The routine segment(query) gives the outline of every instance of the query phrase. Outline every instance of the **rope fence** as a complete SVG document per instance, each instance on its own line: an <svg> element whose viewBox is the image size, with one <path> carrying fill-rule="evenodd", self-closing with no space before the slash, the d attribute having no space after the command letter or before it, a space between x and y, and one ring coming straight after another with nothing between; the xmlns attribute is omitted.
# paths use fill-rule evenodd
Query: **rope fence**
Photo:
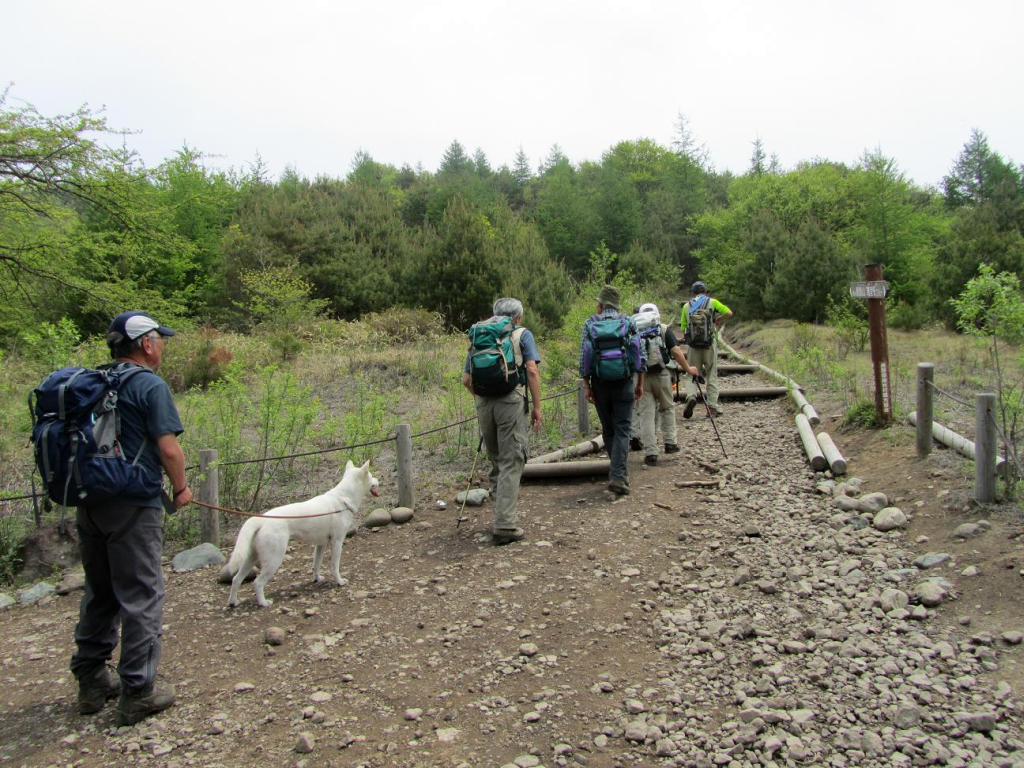
<svg viewBox="0 0 1024 768"><path fill-rule="evenodd" d="M996 498L996 475L1007 476L1008 466L1005 458L998 455L998 436L1002 437L1005 445L1009 446L996 419L997 397L994 393L978 393L972 403L934 384L934 363L919 363L917 370L917 410L910 414L910 421L916 426L916 451L919 458L925 458L932 452L933 440L953 449L975 462L974 500L984 504L993 503ZM966 407L975 406L975 441L970 440L934 420L934 395L935 391Z"/></svg>
<svg viewBox="0 0 1024 768"><path fill-rule="evenodd" d="M407 424L400 424L394 433L382 438L360 443L339 445L322 449L292 453L278 456L220 462L216 460L216 449L204 449L200 451L201 463L186 466L186 472L202 470L205 476L214 475L214 487L216 483L216 472L218 468L273 462L350 450L395 442L398 462L399 488L399 506L413 506L413 489L411 451L411 440L442 432L476 421L476 417L472 416L461 420L412 434ZM45 492L34 492L8 497L0 490L0 504L31 500L34 504L47 498ZM582 381L578 381L576 387L542 397L541 403L576 394L578 403L582 398ZM579 432L586 435L588 428L586 413L579 416ZM215 499L204 498L205 506L217 504ZM208 485L205 478L202 485Z"/></svg>

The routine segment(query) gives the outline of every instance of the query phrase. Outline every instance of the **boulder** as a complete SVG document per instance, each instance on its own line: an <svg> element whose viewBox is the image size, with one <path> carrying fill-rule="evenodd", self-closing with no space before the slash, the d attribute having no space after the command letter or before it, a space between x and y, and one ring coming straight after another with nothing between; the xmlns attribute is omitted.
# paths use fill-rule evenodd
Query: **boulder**
<svg viewBox="0 0 1024 768"><path fill-rule="evenodd" d="M47 596L56 593L56 586L44 581L36 584L29 588L21 590L18 594L18 602L22 604L30 604L35 603Z"/></svg>
<svg viewBox="0 0 1024 768"><path fill-rule="evenodd" d="M390 515L391 521L396 524L403 524L410 521L413 517L414 513L413 510L407 507L397 507L391 510Z"/></svg>
<svg viewBox="0 0 1024 768"><path fill-rule="evenodd" d="M464 502L469 506L481 506L490 495L486 489L478 488L460 492L456 497L456 502L460 504Z"/></svg>
<svg viewBox="0 0 1024 768"><path fill-rule="evenodd" d="M885 507L876 514L872 520L872 524L875 529L884 532L904 528L907 524L908 520L906 514L896 507Z"/></svg>
<svg viewBox="0 0 1024 768"><path fill-rule="evenodd" d="M879 512L888 506L888 498L884 493L878 492L861 495L857 500L858 510L874 514Z"/></svg>
<svg viewBox="0 0 1024 768"><path fill-rule="evenodd" d="M172 559L172 568L176 571L187 571L196 570L213 565L221 565L225 563L226 559L220 549L211 543L207 542L179 553Z"/></svg>
<svg viewBox="0 0 1024 768"><path fill-rule="evenodd" d="M364 528L376 528L386 526L390 524L392 520L390 512L384 508L379 508L372 511L364 520L362 524Z"/></svg>

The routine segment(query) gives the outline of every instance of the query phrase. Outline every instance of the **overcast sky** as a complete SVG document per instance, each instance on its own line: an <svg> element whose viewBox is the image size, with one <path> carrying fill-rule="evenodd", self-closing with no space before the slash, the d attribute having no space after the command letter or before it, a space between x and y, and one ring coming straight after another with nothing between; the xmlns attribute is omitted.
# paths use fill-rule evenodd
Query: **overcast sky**
<svg viewBox="0 0 1024 768"><path fill-rule="evenodd" d="M535 168L556 141L571 161L596 160L616 142L647 137L669 146L678 114L683 112L718 170L745 171L755 137L786 166L820 157L853 164L865 149L879 147L919 184L938 184L976 126L1002 156L1024 163L1024 84L1020 37L1024 24L1024 4L1018 0L868 0L857 2L786 0L632 0L625 2L538 0L461 0L352 2L185 0L173 2L28 0L4 4L0 84L13 83L8 98L33 104L46 115L86 105L105 110L110 125L138 132L128 140L153 167L187 142L221 167L245 168L259 154L275 177L289 164L305 175L345 176L360 147L380 162L437 168L446 147L457 138L470 153L481 147L494 167L511 163L521 145Z"/></svg>

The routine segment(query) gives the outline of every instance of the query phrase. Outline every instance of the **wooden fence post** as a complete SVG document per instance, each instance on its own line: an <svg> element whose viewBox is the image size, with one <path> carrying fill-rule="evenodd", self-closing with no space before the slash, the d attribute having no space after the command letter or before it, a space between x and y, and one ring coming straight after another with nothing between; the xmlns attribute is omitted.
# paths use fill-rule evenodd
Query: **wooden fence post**
<svg viewBox="0 0 1024 768"><path fill-rule="evenodd" d="M397 428L396 441L396 449L398 480L398 500L399 506L414 509L414 486L412 454L411 428L409 424L399 424Z"/></svg>
<svg viewBox="0 0 1024 768"><path fill-rule="evenodd" d="M218 454L217 449L202 449L199 453L199 470L202 476L199 494L199 500L206 504L219 506L219 471L216 465ZM200 526L201 542L206 543L211 543L218 547L220 546L220 513L215 510L203 508L200 518Z"/></svg>
<svg viewBox="0 0 1024 768"><path fill-rule="evenodd" d="M916 451L919 458L923 458L930 454L932 447L933 402L934 394L931 386L934 376L934 364L925 362L917 364L916 410Z"/></svg>
<svg viewBox="0 0 1024 768"><path fill-rule="evenodd" d="M577 390L576 394L578 423L579 433L584 436L589 435L589 404L586 399L584 393L584 379L581 378L577 380Z"/></svg>
<svg viewBox="0 0 1024 768"><path fill-rule="evenodd" d="M975 492L974 497L977 502L986 504L995 502L995 489L997 446L995 417L996 395L992 393L979 393L976 397L975 470Z"/></svg>

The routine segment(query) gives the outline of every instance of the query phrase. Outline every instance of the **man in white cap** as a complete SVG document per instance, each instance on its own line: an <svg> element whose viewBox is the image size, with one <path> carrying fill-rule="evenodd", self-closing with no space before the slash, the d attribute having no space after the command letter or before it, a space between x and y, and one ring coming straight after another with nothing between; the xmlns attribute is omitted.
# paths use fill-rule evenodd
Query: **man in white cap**
<svg viewBox="0 0 1024 768"><path fill-rule="evenodd" d="M679 448L676 438L676 428L671 375L668 366L670 359L674 360L684 372L691 376L697 375L698 370L690 365L672 330L667 325L660 322L660 311L654 303L648 303L641 306L638 314L633 317L636 324L638 317L652 318L649 332L641 331L641 339L646 345L647 373L644 380L644 390L642 406L639 410L640 418L640 436L645 454L645 465L657 465L659 453L656 430L656 421L660 421L666 454L678 452Z"/></svg>
<svg viewBox="0 0 1024 768"><path fill-rule="evenodd" d="M107 502L77 508L76 522L86 582L75 632L76 649L70 665L79 685L77 707L80 714L94 714L102 709L106 701L120 694L116 716L118 725L130 725L171 706L175 700L174 686L155 681L161 646L164 580L161 562L163 546L163 502L158 490L144 497L119 497ZM124 457L132 457L157 478L165 471L171 482L175 509L191 503L192 495L186 481L184 455L176 437L184 431L168 385L155 372L160 365L166 339L175 334L145 313L132 310L115 317L108 330L107 342L115 362L110 368L117 373L139 367L118 389L117 413L120 420L120 443ZM117 677L111 678L106 667L118 642L119 627L121 650Z"/></svg>

